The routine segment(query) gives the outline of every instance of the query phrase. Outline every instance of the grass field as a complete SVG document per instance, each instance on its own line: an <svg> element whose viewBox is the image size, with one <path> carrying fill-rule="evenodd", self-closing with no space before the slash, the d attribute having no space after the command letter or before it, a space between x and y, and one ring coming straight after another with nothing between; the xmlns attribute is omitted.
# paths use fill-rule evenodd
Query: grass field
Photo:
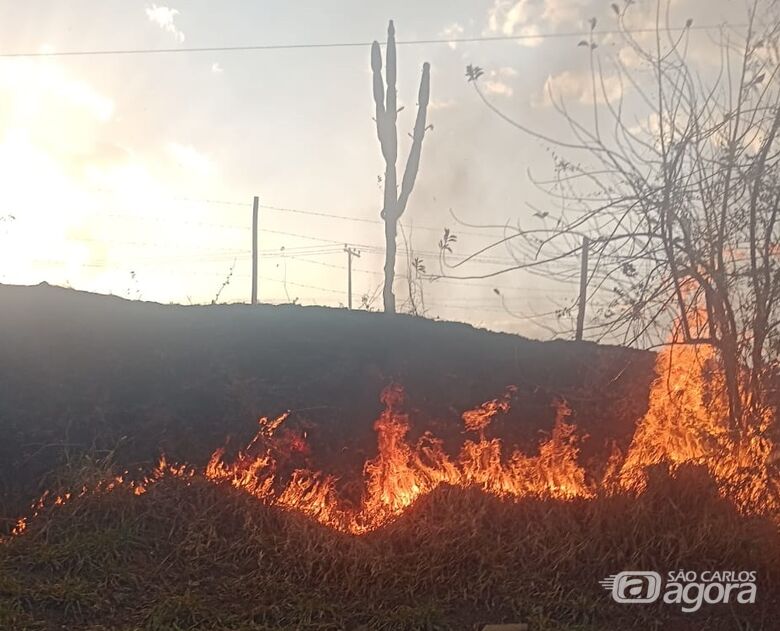
<svg viewBox="0 0 780 631"><path fill-rule="evenodd" d="M0 629L18 631L112 631L409 630L474 631L489 623L527 621L531 630L620 631L631 628L681 631L774 630L780 617L780 535L776 520L740 514L703 469L684 464L671 475L664 466L652 465L647 490L639 496L598 485L614 445L625 451L647 407L653 376L654 354L585 343L539 342L456 324L321 308L246 306L183 307L138 303L55 288L0 287L0 536L5 536L41 492L75 491L74 497L27 520L24 532L0 542ZM364 464L378 454L379 392L394 380L408 393L409 445L427 431L442 439L442 449L452 455L478 432L465 433L461 414L517 385L511 407L492 421L488 432L533 458L550 434L563 400L577 435L576 465L586 472L588 493L568 500L545 496L504 499L477 489L440 485L417 499L401 516L362 536L346 534L199 473L191 477L165 475L138 496L126 481L109 491L77 493L122 471L150 470L162 453L201 472L213 451L226 443L232 456L258 432L257 417L291 410L283 428L292 436L306 436L307 449L279 465L280 477L298 467L331 473L347 483L338 490L360 490ZM598 582L613 573L628 570L756 571L758 588L755 605L706 605L694 613L681 613L678 605L617 605ZM687 444L689 434L676 435L676 447ZM655 420L677 418L673 407ZM664 448L663 433L649 452Z"/></svg>
<svg viewBox="0 0 780 631"><path fill-rule="evenodd" d="M136 630L263 630L410 629L473 630L485 623L527 621L533 629L599 630L636 629L774 629L780 609L780 537L772 522L737 515L730 503L720 500L703 471L683 468L674 479L656 469L647 492L637 498L622 495L570 502L527 498L518 502L503 501L475 490L438 488L390 525L363 537L341 534L292 513L265 505L235 489L196 478L165 478L137 497L122 486L110 493L84 496L53 508L31 521L25 533L0 546L0 629ZM687 569L749 569L758 572L758 597L756 605L706 605L696 613L683 614L673 605L617 605L597 582L620 569Z"/></svg>

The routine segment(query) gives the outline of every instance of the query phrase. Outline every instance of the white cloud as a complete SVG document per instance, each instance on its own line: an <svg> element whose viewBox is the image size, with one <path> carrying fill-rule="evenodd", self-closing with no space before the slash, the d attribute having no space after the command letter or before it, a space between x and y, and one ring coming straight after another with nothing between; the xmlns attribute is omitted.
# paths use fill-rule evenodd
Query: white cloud
<svg viewBox="0 0 780 631"><path fill-rule="evenodd" d="M152 3L151 7L147 7L145 10L147 16L150 21L156 24L165 31L171 34L178 42L182 43L185 39L184 33L176 26L174 21L176 16L180 13L178 10L164 6L158 6Z"/></svg>
<svg viewBox="0 0 780 631"><path fill-rule="evenodd" d="M577 24L583 19L584 0L494 0L487 17L487 32L509 36L525 36L517 42L523 46L532 47L539 45L543 39L532 36L539 35L543 31L553 31L562 25L570 25Z"/></svg>
<svg viewBox="0 0 780 631"><path fill-rule="evenodd" d="M11 102L18 117L31 120L44 110L56 111L55 103L80 111L102 122L108 121L113 116L114 104L112 100L98 92L88 84L76 78L56 64L42 63L26 60L14 60L3 65L0 69L0 90L7 90L13 97Z"/></svg>
<svg viewBox="0 0 780 631"><path fill-rule="evenodd" d="M439 110L450 109L455 106L456 102L452 99L446 100L441 100L431 99L427 108L431 111L435 111Z"/></svg>
<svg viewBox="0 0 780 631"><path fill-rule="evenodd" d="M586 13L589 3L582 0L546 0L542 3L543 8L541 19L551 27L554 28L564 24L573 24L578 23L589 17Z"/></svg>
<svg viewBox="0 0 780 631"><path fill-rule="evenodd" d="M512 67L499 67L499 68L488 71L484 79L482 79L481 84L484 88L487 94L509 97L513 95L514 91L509 81L518 74Z"/></svg>
<svg viewBox="0 0 780 631"><path fill-rule="evenodd" d="M65 159L73 166L76 161L71 159L74 154L89 153L114 115L115 107L114 101L91 85L75 76L70 70L54 62L41 60L16 59L0 64L0 145L4 135L12 130L21 130L29 143L36 148Z"/></svg>
<svg viewBox="0 0 780 631"><path fill-rule="evenodd" d="M634 69L639 67L643 61L639 54L634 47L626 45L620 48L618 52L618 59L623 66L628 69Z"/></svg>
<svg viewBox="0 0 780 631"><path fill-rule="evenodd" d="M513 90L510 86L498 79L488 79L483 82L485 90L488 94L504 96L510 96L513 94Z"/></svg>
<svg viewBox="0 0 780 631"><path fill-rule="evenodd" d="M455 22L445 27L441 32L442 36L448 39L456 39L462 36L464 32L464 27ZM457 42L449 42L448 45L453 50L457 48Z"/></svg>
<svg viewBox="0 0 780 631"><path fill-rule="evenodd" d="M173 160L182 168L186 170L191 171L200 176L209 176L213 174L215 170L213 162L205 155L201 153L193 147L174 142L169 142L166 146L166 151Z"/></svg>
<svg viewBox="0 0 780 631"><path fill-rule="evenodd" d="M540 34L540 30L537 24L531 24L527 25L524 25L512 31L511 35L523 36L523 39L518 40L518 44L530 48L535 47L541 44L543 40L536 36Z"/></svg>
<svg viewBox="0 0 780 631"><path fill-rule="evenodd" d="M530 18L530 14L528 10L529 1L524 0L516 1L506 0L495 0L493 7L489 10L488 19L489 29L494 32L500 32L506 35L514 35L516 27L520 26L528 22Z"/></svg>
<svg viewBox="0 0 780 631"><path fill-rule="evenodd" d="M573 101L582 104L589 104L593 102L593 87L591 77L587 72L579 74L569 71L565 71L556 75L550 75L546 80L541 94L537 94L532 100L532 104L537 107L549 107L555 102L562 101L566 103ZM602 104L618 100L622 94L622 86L619 77L615 75L606 75L602 79L596 78L596 102Z"/></svg>
<svg viewBox="0 0 780 631"><path fill-rule="evenodd" d="M211 72L215 74L220 74L224 72L224 70L218 62L214 62L211 66Z"/></svg>

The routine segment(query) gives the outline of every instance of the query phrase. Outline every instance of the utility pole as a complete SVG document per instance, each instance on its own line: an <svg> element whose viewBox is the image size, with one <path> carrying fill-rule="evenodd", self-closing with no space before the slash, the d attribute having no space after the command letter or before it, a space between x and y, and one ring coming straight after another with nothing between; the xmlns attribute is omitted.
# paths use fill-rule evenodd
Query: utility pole
<svg viewBox="0 0 780 631"><path fill-rule="evenodd" d="M257 284L258 278L257 274L258 270L258 219L259 199L256 195L253 200L252 229L252 271L251 302L252 306L257 304Z"/></svg>
<svg viewBox="0 0 780 631"><path fill-rule="evenodd" d="M360 254L359 250L354 249L345 244L344 250L347 254L348 286L347 290L348 304L348 309L352 310L352 256L359 258Z"/></svg>
<svg viewBox="0 0 780 631"><path fill-rule="evenodd" d="M585 313L585 309L587 298L588 264L589 249L590 241L588 237L583 237L582 247L580 283L578 303L578 309L576 327L575 340L579 341L583 339L583 334Z"/></svg>

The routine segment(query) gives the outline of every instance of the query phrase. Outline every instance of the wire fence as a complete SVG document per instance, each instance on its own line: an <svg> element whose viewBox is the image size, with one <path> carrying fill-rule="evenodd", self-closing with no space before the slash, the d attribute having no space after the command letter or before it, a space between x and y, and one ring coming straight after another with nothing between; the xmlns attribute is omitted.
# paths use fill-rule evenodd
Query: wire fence
<svg viewBox="0 0 780 631"><path fill-rule="evenodd" d="M50 247L43 256L25 257L40 274L40 280L78 278L78 284L85 289L102 289L132 297L171 301L208 302L246 302L249 298L253 256L252 243L251 200L204 197L171 197L160 204L183 204L229 209L232 221L146 212L136 213L124 203L93 213L95 220L111 225L62 235L61 242L77 247L55 258L56 247ZM378 309L385 253L378 212L355 216L340 210L311 209L282 204L258 204L264 215L258 230L261 247L255 252L259 258L260 301L264 302L294 302L339 306L352 302L347 295L347 275L356 275L355 292L362 307ZM573 259L537 283L532 270L501 275L499 281L480 278L482 270L490 274L517 266L517 258L491 250L475 256L468 253L506 236L494 230L477 230L469 226L454 226L457 236L484 242L477 248L461 239L459 251L447 252L448 261L476 266L476 272L468 278L454 278L441 268L441 251L432 246L443 233L444 225L402 222L394 289L400 297L414 294L410 285L415 284L422 311L433 317L457 313L460 319L480 322L502 318L517 322L537 323L576 303L579 269ZM271 50L360 48L372 45L368 40L164 48L93 49L35 52L0 50L0 59L51 57L63 58L185 54ZM449 45L527 40L544 41L591 36L594 29L579 31L510 35L443 37L398 41L399 46ZM705 33L744 28L744 24L692 24L688 21L684 26L661 28L662 32L701 31ZM598 35L656 33L657 27L628 29L598 29ZM358 265L345 262L347 249L360 254ZM90 192L117 197L118 191L101 189ZM413 265L413 259L423 259L426 272ZM414 247L420 233L428 247ZM92 270L87 281L76 270ZM245 211L245 220L236 219L237 213Z"/></svg>
<svg viewBox="0 0 780 631"><path fill-rule="evenodd" d="M196 303L249 301L252 257L251 201L185 197L175 197L168 202L232 208L231 221L213 220L207 217L183 217L179 214L100 210L90 214L94 227L105 221L109 230L95 229L98 234L71 234L63 236L64 243L84 246L89 256L62 258L47 256L33 258L34 267L41 269L40 280L56 281L66 276L80 277L78 282L64 281L75 287L143 299ZM348 304L346 247L360 252L360 262L352 265L355 304L368 309L379 309L385 252L380 218L355 216L336 211L258 204L264 215L258 229L260 302L343 306ZM576 297L576 284L569 281L531 285L528 275L508 274L499 281L458 280L435 274L441 252L430 248L418 248L399 238L395 288L403 311L410 284L415 282L419 303L413 308L422 315L490 324L502 319L533 324L539 317L546 317L550 304L566 304ZM483 254L468 262L490 270L517 264L510 256ZM403 223L403 234L424 234L428 243L443 233L444 226ZM466 230L454 232L469 239L496 240L502 236L494 230ZM409 267L411 256L425 260L426 274ZM319 223L304 230L291 218L311 218ZM457 261L467 259L469 250L464 247L464 253L448 253L448 260ZM167 297L161 288L175 286L180 290ZM246 211L244 224L234 216L242 209ZM193 242L170 237L184 232ZM102 278L103 282L85 282L83 277ZM99 193L114 195L118 192L100 189ZM507 299L514 305L510 311L505 307ZM370 240L373 225L377 240ZM91 273L79 275L75 272L80 269ZM348 226L358 226L355 233Z"/></svg>

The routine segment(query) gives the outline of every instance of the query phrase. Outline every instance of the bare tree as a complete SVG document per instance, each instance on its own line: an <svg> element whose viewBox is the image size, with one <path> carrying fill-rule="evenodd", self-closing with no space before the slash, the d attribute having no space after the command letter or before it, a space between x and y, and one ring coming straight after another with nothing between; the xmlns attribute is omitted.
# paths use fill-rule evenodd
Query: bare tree
<svg viewBox="0 0 780 631"><path fill-rule="evenodd" d="M382 153L385 163L384 190L384 202L381 214L385 225L386 254L385 258L383 296L385 313L395 313L396 309L393 287L395 272L397 225L405 210L418 173L423 139L427 128L426 120L430 89L430 66L427 62L423 64L418 96L417 116L412 136L412 143L399 191L397 184L396 166L398 149L397 118L398 114L396 84L396 49L394 24L389 21L387 37L385 79L382 78L382 57L379 43L374 40L371 52L371 65L373 77L373 93L376 109L375 120Z"/></svg>
<svg viewBox="0 0 780 631"><path fill-rule="evenodd" d="M485 277L460 272L472 257L498 246L506 247L517 264L490 275L517 269L575 279L584 242L590 254L586 280L594 309L587 331L597 339L620 336L625 344L658 344L660 331L678 321L681 330L676 342L712 345L717 350L723 369L730 419L735 434L766 411L769 374L777 367L780 285L780 145L780 60L776 3L770 0L755 0L748 11L746 28L722 30L716 42L722 60L717 72L697 71L689 60L690 19L680 29L671 26L668 4L657 3L654 30L649 43L638 38L625 24L632 2L613 6L620 42L639 62L628 69L616 54L608 62L601 56L595 18L591 20L591 37L578 43L590 60L591 120L580 120L551 92L549 98L566 123L571 139L551 138L513 119L494 106L479 88L480 68L469 65L466 75L485 105L513 127L553 148L554 175L547 180L532 179L554 202L556 210L533 207L538 228L507 227L504 238L452 265L442 248L442 274L464 278ZM621 89L617 97L607 89L618 81Z"/></svg>

